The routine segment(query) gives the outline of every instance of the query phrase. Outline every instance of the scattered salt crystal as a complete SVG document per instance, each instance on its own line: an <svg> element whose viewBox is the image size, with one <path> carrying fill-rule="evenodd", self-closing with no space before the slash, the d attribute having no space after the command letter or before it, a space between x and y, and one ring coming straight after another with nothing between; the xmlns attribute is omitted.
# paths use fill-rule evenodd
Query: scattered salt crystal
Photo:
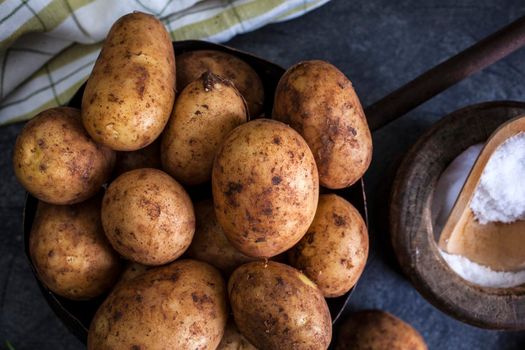
<svg viewBox="0 0 525 350"><path fill-rule="evenodd" d="M509 138L494 151L482 173L480 180L470 204L470 206L476 218L482 225L491 222L498 222L509 223L519 220L525 220L525 133L522 132Z"/></svg>

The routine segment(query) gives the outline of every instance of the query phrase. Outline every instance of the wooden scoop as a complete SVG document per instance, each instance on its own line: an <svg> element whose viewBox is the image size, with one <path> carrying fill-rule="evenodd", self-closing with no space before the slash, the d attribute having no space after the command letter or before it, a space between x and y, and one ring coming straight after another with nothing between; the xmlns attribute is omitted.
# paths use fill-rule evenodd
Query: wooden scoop
<svg viewBox="0 0 525 350"><path fill-rule="evenodd" d="M448 253L462 255L474 262L487 266L496 271L513 271L525 268L525 221L517 221L511 224L497 223L479 224L470 208L470 202L478 185L482 172L494 151L509 138L521 132L525 132L525 116L520 116L504 124L493 133L484 147L474 165L463 187L441 234L439 246Z"/></svg>

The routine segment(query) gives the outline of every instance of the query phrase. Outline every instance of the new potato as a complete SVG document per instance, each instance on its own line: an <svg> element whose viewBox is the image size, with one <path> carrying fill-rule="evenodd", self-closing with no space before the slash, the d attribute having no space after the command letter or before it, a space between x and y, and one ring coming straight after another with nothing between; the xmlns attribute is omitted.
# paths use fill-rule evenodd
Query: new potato
<svg viewBox="0 0 525 350"><path fill-rule="evenodd" d="M177 57L177 91L181 91L191 82L199 78L204 72L209 71L232 82L246 100L250 117L259 117L263 111L264 101L264 88L260 78L253 68L242 60L230 54L214 50L199 50L183 53Z"/></svg>
<svg viewBox="0 0 525 350"><path fill-rule="evenodd" d="M232 246L226 237L222 228L218 222L215 213L213 203L210 199L195 204L196 228L193 240L187 252L188 256L208 263L214 266L228 275L237 267L247 262L255 260L256 259L245 255Z"/></svg>
<svg viewBox="0 0 525 350"><path fill-rule="evenodd" d="M96 194L111 175L115 160L115 155L112 150L96 143L91 139L83 127L81 122L79 110L68 107L58 107L43 111L26 124L18 136L14 147L13 160L13 166L16 177L26 190L39 199L46 202L56 204L70 204L82 202Z"/></svg>
<svg viewBox="0 0 525 350"><path fill-rule="evenodd" d="M212 350L216 349L222 338L228 315L227 309L225 284L218 270L205 263L192 260L180 260L166 266L152 269L114 289L98 310L91 323L88 335L88 350L171 349L191 349Z"/></svg>
<svg viewBox="0 0 525 350"><path fill-rule="evenodd" d="M254 262L243 265L234 271L228 282L228 291L235 322L244 336L256 347L262 349L302 349L306 350L327 349L331 339L331 319L328 307L322 294L315 284L297 270L291 267L280 263L270 261L266 262Z"/></svg>
<svg viewBox="0 0 525 350"><path fill-rule="evenodd" d="M408 350L427 350L427 346L421 335L412 327L400 319L386 312L379 310L364 310L352 314L341 326L337 343L336 350Z"/></svg>
<svg viewBox="0 0 525 350"><path fill-rule="evenodd" d="M269 258L287 250L297 243L306 232L314 217L318 199L319 189L317 170L313 156L306 143L298 133L283 123L266 119L258 119L242 125L233 130L222 144L215 158L212 175L212 189L216 215L218 221L232 245L247 256Z"/></svg>
<svg viewBox="0 0 525 350"><path fill-rule="evenodd" d="M177 99L172 115L162 136L161 152L163 169L179 181L185 184L192 185L200 184L210 180L214 157L220 144L231 130L247 121L247 109L243 98L230 82L209 72L204 72L201 77L187 85Z"/></svg>
<svg viewBox="0 0 525 350"><path fill-rule="evenodd" d="M113 24L87 83L82 100L82 117L85 128L94 140L117 151L133 151L147 146L159 136L167 122L173 106L175 95L175 58L171 40L163 24L153 16L138 12L134 12L122 17Z"/></svg>
<svg viewBox="0 0 525 350"><path fill-rule="evenodd" d="M107 291L116 281L120 272L120 258L108 242L103 232L100 217L100 210L101 196L97 196L81 204L67 205L55 205L39 202L29 238L29 248L31 259L37 271L40 280L52 291L57 294L70 299L80 300L93 298Z"/></svg>
<svg viewBox="0 0 525 350"><path fill-rule="evenodd" d="M315 217L306 234L296 246L289 251L289 258L290 264L300 270L316 284L326 297L338 297L349 291L355 284L364 270L368 254L368 235L366 225L357 209L344 199L334 194L326 194L319 197L319 202Z"/></svg>
<svg viewBox="0 0 525 350"><path fill-rule="evenodd" d="M146 265L161 265L172 261L181 256L191 243L195 228L195 220L192 202L182 186L167 174L157 169L146 168L133 170L121 175L111 183L104 196L102 207L102 222L104 230L113 247L126 259Z"/></svg>
<svg viewBox="0 0 525 350"><path fill-rule="evenodd" d="M280 80L276 89L273 111L273 118L289 124L303 136L311 149L315 157L319 173L320 184L331 189L338 189L350 186L363 176L370 164L372 153L372 141L366 118L359 100L348 78L334 66L324 61L306 61L297 64L288 69Z"/></svg>

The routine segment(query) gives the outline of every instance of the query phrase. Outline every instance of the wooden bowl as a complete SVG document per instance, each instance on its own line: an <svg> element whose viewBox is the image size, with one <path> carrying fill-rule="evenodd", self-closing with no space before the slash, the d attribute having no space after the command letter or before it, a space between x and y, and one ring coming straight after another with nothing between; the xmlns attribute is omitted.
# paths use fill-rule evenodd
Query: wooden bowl
<svg viewBox="0 0 525 350"><path fill-rule="evenodd" d="M223 51L238 57L248 63L260 75L265 91L265 101L264 112L266 116L271 116L275 89L280 78L285 72L284 68L270 62L241 51L221 45L200 41L185 41L173 42L176 55L184 52L207 49ZM106 295L87 301L73 301L59 296L48 289L36 278L39 287L47 302L62 322L81 342L86 343L89 325L97 309L104 299ZM336 193L349 201L359 210L368 226L368 222L364 184L362 180L347 189L329 192ZM29 237L38 201L32 195L27 195L24 211L24 236L25 252L35 276L38 277L35 268L31 261L29 251ZM337 321L344 310L355 287L352 290L340 297L327 299L333 323ZM211 197L210 183L196 187L186 189L194 201ZM85 87L85 83L76 93L68 105L72 107L80 108L82 96Z"/></svg>
<svg viewBox="0 0 525 350"><path fill-rule="evenodd" d="M452 270L440 255L433 230L431 215L431 207L434 189L439 177L451 161L471 145L485 141L498 126L508 120L525 113L525 102L497 101L468 106L452 113L444 118L423 135L407 154L403 160L394 181L390 205L390 223L392 244L401 268L415 287L426 299L440 310L461 321L480 327L493 329L520 330L525 329L525 286L510 288L486 288L475 285L463 279Z"/></svg>

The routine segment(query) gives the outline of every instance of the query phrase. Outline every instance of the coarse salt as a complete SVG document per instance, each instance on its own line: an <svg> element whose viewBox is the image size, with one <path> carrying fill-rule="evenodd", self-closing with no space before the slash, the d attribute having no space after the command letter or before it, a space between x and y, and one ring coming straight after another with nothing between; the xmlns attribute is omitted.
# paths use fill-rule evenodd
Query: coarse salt
<svg viewBox="0 0 525 350"><path fill-rule="evenodd" d="M463 256L454 254L449 254L441 250L440 253L451 269L464 279L468 281L484 287L501 288L508 288L520 285L525 283L525 271L509 272L495 271L485 266L476 263Z"/></svg>

